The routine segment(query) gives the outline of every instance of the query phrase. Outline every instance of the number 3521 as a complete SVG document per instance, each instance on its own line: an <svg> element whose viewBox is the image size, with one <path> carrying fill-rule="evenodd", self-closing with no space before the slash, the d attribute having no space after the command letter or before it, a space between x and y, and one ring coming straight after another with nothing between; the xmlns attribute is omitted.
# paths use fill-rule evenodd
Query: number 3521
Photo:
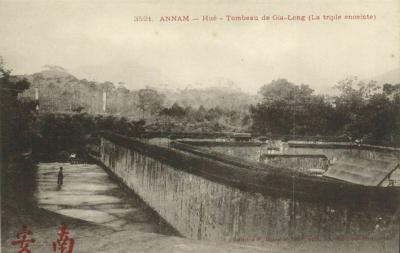
<svg viewBox="0 0 400 253"><path fill-rule="evenodd" d="M151 22L152 20L150 16L134 16L134 22Z"/></svg>

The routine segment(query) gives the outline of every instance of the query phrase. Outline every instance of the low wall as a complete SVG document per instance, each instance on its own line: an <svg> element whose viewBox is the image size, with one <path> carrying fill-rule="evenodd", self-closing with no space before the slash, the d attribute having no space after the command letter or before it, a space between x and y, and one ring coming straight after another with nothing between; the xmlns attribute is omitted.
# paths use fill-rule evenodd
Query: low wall
<svg viewBox="0 0 400 253"><path fill-rule="evenodd" d="M374 196L379 200L384 196L393 196L398 193L352 186L345 184L336 184L308 179L277 172L274 168L262 172L245 168L238 163L233 164L221 158L219 161L186 152L155 146L112 134L103 134L101 145L101 162L128 187L133 190L154 210L183 236L194 239L238 241L249 240L275 240L298 239L308 240L313 239L362 239L374 237L392 237L396 228L394 213L398 204L393 202L393 198L383 200L382 204L368 200ZM376 232L377 225L380 232Z"/></svg>
<svg viewBox="0 0 400 253"><path fill-rule="evenodd" d="M289 148L284 149L282 153L287 154L322 154L326 156L330 160L339 160L353 157L355 158L379 160L400 160L400 150L395 148L387 148L369 145L340 144L336 144L306 143L289 143Z"/></svg>
<svg viewBox="0 0 400 253"><path fill-rule="evenodd" d="M226 154L243 157L252 161L259 161L262 155L266 154L309 155L324 155L331 161L349 158L355 158L379 160L400 160L400 149L398 148L383 147L364 144L342 143L301 142L289 141L288 143L279 141L270 142L269 144L258 142L222 142L212 141L190 140L183 140L179 142L205 148L211 151L215 151ZM271 144L274 148L271 151Z"/></svg>

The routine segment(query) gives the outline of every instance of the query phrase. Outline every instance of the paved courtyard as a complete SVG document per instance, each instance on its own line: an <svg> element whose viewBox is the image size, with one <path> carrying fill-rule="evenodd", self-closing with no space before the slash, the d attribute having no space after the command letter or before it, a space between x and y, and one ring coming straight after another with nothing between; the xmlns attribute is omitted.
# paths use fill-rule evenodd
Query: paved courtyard
<svg viewBox="0 0 400 253"><path fill-rule="evenodd" d="M98 166L93 164L45 163L39 165L37 176L37 181L38 189L35 195L38 201L38 206L53 212L71 217L88 221L99 225L106 226L118 231L133 229L140 231L151 232L156 232L158 223L154 216L150 215L135 197L121 189L116 183L111 180L106 172ZM57 175L60 167L63 167L64 182L61 187L57 187Z"/></svg>

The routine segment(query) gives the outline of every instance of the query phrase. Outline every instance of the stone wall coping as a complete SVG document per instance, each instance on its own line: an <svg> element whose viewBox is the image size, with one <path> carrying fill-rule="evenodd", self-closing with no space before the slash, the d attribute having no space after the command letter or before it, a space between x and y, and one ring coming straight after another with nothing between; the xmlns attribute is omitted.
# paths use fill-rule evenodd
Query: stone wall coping
<svg viewBox="0 0 400 253"><path fill-rule="evenodd" d="M276 157L293 158L321 158L326 159L328 158L324 155L320 154L262 154L261 157L261 159L268 157Z"/></svg>
<svg viewBox="0 0 400 253"><path fill-rule="evenodd" d="M209 180L235 187L244 191L264 193L271 195L291 197L294 193L294 188L296 197L313 201L342 201L347 202L370 201L372 200L384 203L389 207L398 207L400 198L399 189L382 187L372 187L352 184L316 177L308 176L292 170L273 167L267 165L260 168L253 167L254 163L250 163L245 160L229 159L225 156L219 156L215 154L211 154L199 149L194 148L192 153L188 148L185 150L163 147L142 142L138 139L132 138L109 132L100 132L101 136L115 144L135 151L159 161L168 165L175 169L185 171L192 174L197 175Z"/></svg>
<svg viewBox="0 0 400 253"><path fill-rule="evenodd" d="M359 144L348 142L309 142L293 141L289 141L288 143L289 147L298 148L318 148L339 149L347 149L368 150L383 151L396 152L400 152L400 148L388 147L380 146L365 144Z"/></svg>

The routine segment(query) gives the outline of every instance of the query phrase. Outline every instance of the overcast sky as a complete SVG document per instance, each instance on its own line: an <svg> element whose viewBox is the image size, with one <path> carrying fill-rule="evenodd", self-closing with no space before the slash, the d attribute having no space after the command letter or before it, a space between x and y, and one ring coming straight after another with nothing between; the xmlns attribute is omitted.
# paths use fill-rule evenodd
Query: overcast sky
<svg viewBox="0 0 400 253"><path fill-rule="evenodd" d="M39 71L43 65L52 64L62 66L77 77L100 81L125 82L127 87L134 89L146 86L177 88L220 85L231 81L243 90L252 93L257 92L260 86L278 78L285 78L297 84L303 83L308 84L318 92L329 93L331 85L351 74L364 78L373 77L400 67L400 4L399 0L381 1L342 1L335 0L313 1L298 0L254 1L244 1L240 4L233 1L194 1L170 1L169 5L161 1L118 1L36 1L0 0L0 53L16 74L29 74ZM298 22L294 21L276 22L230 22L224 21L205 23L195 21L188 23L159 23L161 15L187 15L200 18L208 14L225 18L225 15L296 15L373 14L378 18L374 21ZM148 23L134 23L135 15L150 15L156 22Z"/></svg>

